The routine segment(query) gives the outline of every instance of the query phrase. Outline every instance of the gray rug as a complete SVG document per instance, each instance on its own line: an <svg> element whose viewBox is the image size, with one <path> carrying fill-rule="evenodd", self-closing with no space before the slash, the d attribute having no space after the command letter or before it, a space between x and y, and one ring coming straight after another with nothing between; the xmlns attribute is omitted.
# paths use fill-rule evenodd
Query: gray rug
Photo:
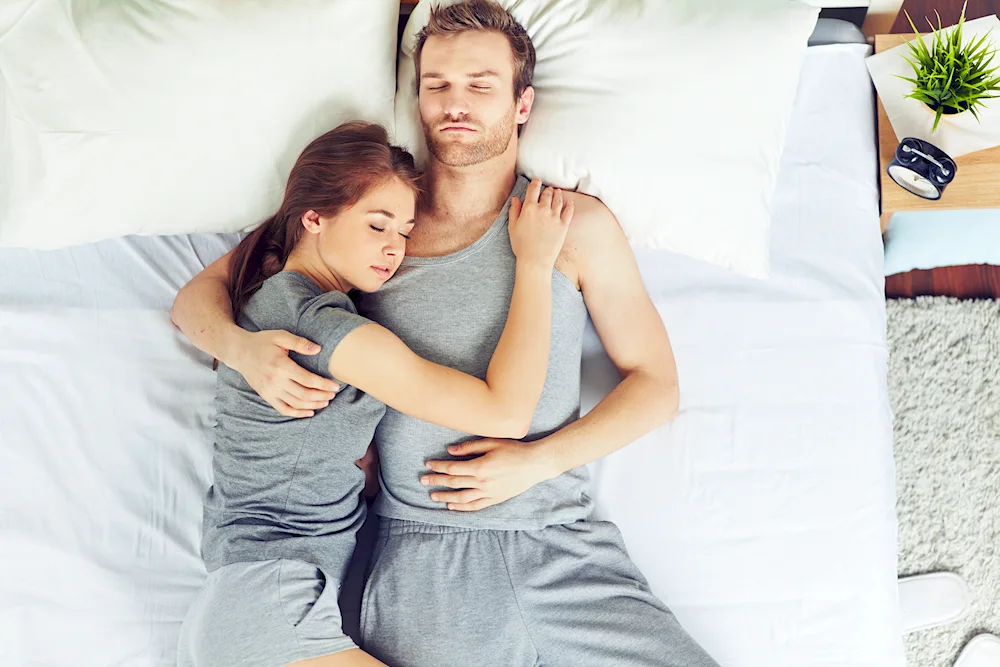
<svg viewBox="0 0 1000 667"><path fill-rule="evenodd" d="M970 615L954 624L909 634L906 640L909 667L951 667L966 641L983 631L1000 635L1000 301L961 301L940 297L924 297L914 300L887 300L890 398L893 411L899 524L899 575L948 570L964 577L974 598Z"/></svg>

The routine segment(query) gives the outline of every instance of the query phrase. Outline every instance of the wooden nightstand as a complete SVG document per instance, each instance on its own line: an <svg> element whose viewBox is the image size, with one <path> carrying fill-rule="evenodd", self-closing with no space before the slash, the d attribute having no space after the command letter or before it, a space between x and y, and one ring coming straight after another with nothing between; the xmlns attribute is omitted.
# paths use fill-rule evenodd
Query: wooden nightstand
<svg viewBox="0 0 1000 667"><path fill-rule="evenodd" d="M947 296L962 298L1000 298L1000 267L985 265L966 265L942 267L925 270L916 270L886 277L885 292L888 298L910 298L922 295ZM901 8L906 10L918 26L926 25L923 17L935 17L935 12L939 12L943 26L954 25L958 20L963 7L967 1L966 16L968 20L994 14L1000 14L1000 0L904 0ZM902 35L907 39L912 36L912 30L903 11L899 11L890 33ZM888 143L880 138L882 144Z"/></svg>
<svg viewBox="0 0 1000 667"><path fill-rule="evenodd" d="M896 184L886 173L886 169L901 138L897 137L880 100L877 102L881 193L881 230L884 232L893 213L903 211L921 211L1000 208L1000 146L954 158L958 168L955 180L948 185L940 200L926 200L911 194ZM913 38L912 34L876 35L875 42L875 51L880 52L897 46Z"/></svg>

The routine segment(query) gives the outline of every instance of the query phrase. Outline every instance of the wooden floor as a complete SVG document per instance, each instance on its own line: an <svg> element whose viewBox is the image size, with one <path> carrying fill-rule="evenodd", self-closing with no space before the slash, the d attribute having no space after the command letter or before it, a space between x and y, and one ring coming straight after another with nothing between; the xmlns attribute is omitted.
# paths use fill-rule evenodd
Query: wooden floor
<svg viewBox="0 0 1000 667"><path fill-rule="evenodd" d="M951 296L959 298L1000 298L1000 267L989 265L969 265L913 271L886 277L886 298L906 298L924 295ZM942 26L948 26L957 23L965 0L904 0L903 6L919 29L927 28L926 16L936 22L935 10L940 14ZM1000 14L1000 0L969 0L966 12L967 20L993 14ZM891 33L912 33L911 28L904 13L900 11Z"/></svg>

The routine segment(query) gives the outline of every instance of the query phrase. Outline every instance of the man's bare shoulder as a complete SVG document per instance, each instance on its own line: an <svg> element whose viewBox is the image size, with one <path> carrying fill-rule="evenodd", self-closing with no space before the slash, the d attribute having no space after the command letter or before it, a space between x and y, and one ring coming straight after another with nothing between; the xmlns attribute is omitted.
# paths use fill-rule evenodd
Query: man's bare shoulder
<svg viewBox="0 0 1000 667"><path fill-rule="evenodd" d="M627 251L628 245L616 218L603 202L593 196L571 191L564 191L564 196L574 204L574 214L563 249L555 267L574 283L577 289L581 289L583 276L587 271L586 266L605 261L614 261L616 249L624 247Z"/></svg>
<svg viewBox="0 0 1000 667"><path fill-rule="evenodd" d="M570 191L564 191L564 196L574 203L574 221L579 219L591 224L600 224L602 220L606 223L610 220L617 224L615 217L608 208L600 199L583 193Z"/></svg>
<svg viewBox="0 0 1000 667"><path fill-rule="evenodd" d="M591 256L610 250L624 242L624 234L615 216L602 201L592 196L575 192L564 193L574 204L574 216L567 235L567 244L575 256L581 253ZM578 259L585 260L584 256Z"/></svg>

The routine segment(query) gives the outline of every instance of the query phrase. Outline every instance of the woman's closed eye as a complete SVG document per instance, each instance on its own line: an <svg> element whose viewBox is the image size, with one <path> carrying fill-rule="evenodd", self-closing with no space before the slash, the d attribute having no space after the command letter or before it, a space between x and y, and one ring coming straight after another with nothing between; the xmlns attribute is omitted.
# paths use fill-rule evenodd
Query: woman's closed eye
<svg viewBox="0 0 1000 667"><path fill-rule="evenodd" d="M371 229L380 233L384 233L385 232L385 228L380 228L374 225L370 225ZM410 238L411 237L406 234L400 233L400 235L404 238L409 240Z"/></svg>

